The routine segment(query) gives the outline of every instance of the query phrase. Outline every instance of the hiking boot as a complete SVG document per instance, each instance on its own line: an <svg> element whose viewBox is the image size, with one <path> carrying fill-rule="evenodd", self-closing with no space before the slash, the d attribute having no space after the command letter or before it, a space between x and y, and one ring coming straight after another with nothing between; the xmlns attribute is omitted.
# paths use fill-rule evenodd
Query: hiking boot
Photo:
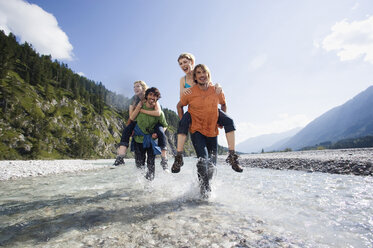
<svg viewBox="0 0 373 248"><path fill-rule="evenodd" d="M171 169L172 173L179 173L180 171L181 165L182 167L184 163L183 162L183 158L182 154L177 154L175 157L175 159Z"/></svg>
<svg viewBox="0 0 373 248"><path fill-rule="evenodd" d="M210 198L211 194L211 188L209 184L208 183L206 184L202 183L200 186L200 195L202 199L206 199Z"/></svg>
<svg viewBox="0 0 373 248"><path fill-rule="evenodd" d="M207 171L208 175L208 179L211 180L213 177L215 173L216 175L216 167L213 163L209 162Z"/></svg>
<svg viewBox="0 0 373 248"><path fill-rule="evenodd" d="M167 170L168 168L168 163L166 162L168 162L167 158L163 157L161 159L160 165L162 166L163 170Z"/></svg>
<svg viewBox="0 0 373 248"><path fill-rule="evenodd" d="M124 165L125 164L124 159L123 157L119 156L118 155L113 165L115 166Z"/></svg>
<svg viewBox="0 0 373 248"><path fill-rule="evenodd" d="M150 181L154 180L155 175L154 174L154 173L148 171L145 176L146 179Z"/></svg>
<svg viewBox="0 0 373 248"><path fill-rule="evenodd" d="M233 170L237 172L241 172L244 170L240 167L238 159L238 155L235 153L232 154L229 154L229 155L226 160L227 163L231 165Z"/></svg>

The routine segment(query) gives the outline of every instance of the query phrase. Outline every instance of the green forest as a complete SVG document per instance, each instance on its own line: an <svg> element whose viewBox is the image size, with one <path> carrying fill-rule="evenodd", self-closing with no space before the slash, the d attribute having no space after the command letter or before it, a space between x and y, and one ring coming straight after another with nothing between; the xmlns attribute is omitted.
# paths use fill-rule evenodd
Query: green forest
<svg viewBox="0 0 373 248"><path fill-rule="evenodd" d="M116 145L120 139L121 133L128 118L129 99L106 89L102 82L96 82L73 72L67 65L56 60L52 61L51 56L41 55L37 53L29 43L19 44L15 36L11 33L6 35L0 30L0 141L0 159L40 159L93 158L114 158L116 153ZM174 151L178 117L174 111L168 109L164 109L165 116L170 126L166 134L168 138L169 150ZM191 143L188 139L186 146L186 155L192 155L193 151Z"/></svg>
<svg viewBox="0 0 373 248"><path fill-rule="evenodd" d="M73 98L93 105L98 114L102 114L104 109L105 104L113 106L121 110L128 109L128 98L110 91L105 88L101 82L95 82L77 74L68 68L67 64L61 63L56 60L52 62L51 55L40 55L32 48L31 44L26 43L19 45L15 37L11 32L7 37L1 29L0 32L0 78L4 79L9 72L15 72L24 82L33 86L38 86L44 88L44 94L47 99L51 99L53 95L50 88L57 89L62 89L70 92Z"/></svg>

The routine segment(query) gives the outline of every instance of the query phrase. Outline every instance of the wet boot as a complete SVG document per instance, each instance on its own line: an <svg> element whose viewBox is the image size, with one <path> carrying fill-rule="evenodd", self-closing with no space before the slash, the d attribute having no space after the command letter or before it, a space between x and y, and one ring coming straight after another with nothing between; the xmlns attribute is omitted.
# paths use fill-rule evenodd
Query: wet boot
<svg viewBox="0 0 373 248"><path fill-rule="evenodd" d="M200 193L202 198L205 199L209 198L211 190L211 188L209 182L209 170L207 161L204 159L200 159L197 164L198 178L199 179Z"/></svg>
<svg viewBox="0 0 373 248"><path fill-rule="evenodd" d="M155 168L154 159L152 164L149 164L148 162L147 167L147 171L145 177L147 180L152 181L154 179L155 175Z"/></svg>
<svg viewBox="0 0 373 248"><path fill-rule="evenodd" d="M160 165L162 166L163 170L167 170L168 168L168 163L166 162L168 162L167 158L163 157L161 159Z"/></svg>
<svg viewBox="0 0 373 248"><path fill-rule="evenodd" d="M176 154L174 162L171 169L172 173L179 173L180 171L181 165L182 167L184 163L183 162L183 156L181 152L177 152L177 154Z"/></svg>
<svg viewBox="0 0 373 248"><path fill-rule="evenodd" d="M238 155L233 151L229 151L229 154L226 160L227 163L231 165L233 170L237 172L241 172L244 170L240 167L238 159Z"/></svg>
<svg viewBox="0 0 373 248"><path fill-rule="evenodd" d="M208 164L208 170L207 168L208 175L208 179L210 180L212 179L214 174L215 174L215 170L216 170L215 164L210 161Z"/></svg>
<svg viewBox="0 0 373 248"><path fill-rule="evenodd" d="M147 172L145 176L146 179L150 181L154 180L155 174L154 172L148 171Z"/></svg>
<svg viewBox="0 0 373 248"><path fill-rule="evenodd" d="M124 159L124 157L119 155L120 156L117 156L115 161L113 165L114 166L124 165L125 164Z"/></svg>

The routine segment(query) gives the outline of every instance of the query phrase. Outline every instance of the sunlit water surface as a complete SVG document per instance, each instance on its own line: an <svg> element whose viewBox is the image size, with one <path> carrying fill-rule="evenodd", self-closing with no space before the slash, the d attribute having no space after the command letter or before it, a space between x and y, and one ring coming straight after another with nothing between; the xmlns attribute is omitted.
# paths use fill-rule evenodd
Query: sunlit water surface
<svg viewBox="0 0 373 248"><path fill-rule="evenodd" d="M218 165L217 173L213 180L211 197L207 200L200 199L196 174L195 159L191 158L186 160L179 175L163 172L157 161L155 181L147 182L143 177L143 172L135 168L133 160L121 167L43 177L37 177L0 182L0 246L11 247L373 247L373 178L355 176L245 168L243 173L236 173L226 164ZM91 162L112 164L111 160Z"/></svg>

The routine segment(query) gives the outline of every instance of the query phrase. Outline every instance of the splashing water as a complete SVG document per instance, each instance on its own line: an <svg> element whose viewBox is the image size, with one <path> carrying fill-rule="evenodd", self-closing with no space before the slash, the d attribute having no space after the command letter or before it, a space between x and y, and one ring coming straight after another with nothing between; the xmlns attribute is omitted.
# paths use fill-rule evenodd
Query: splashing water
<svg viewBox="0 0 373 248"><path fill-rule="evenodd" d="M200 199L197 178L196 159L187 157L179 175L163 172L157 159L155 180L149 183L144 177L144 172L136 168L132 160L127 161L126 165L113 169L109 167L92 171L29 178L0 182L0 246L11 247L172 247L370 247L373 243L373 178L355 176L245 168L244 173L236 173L229 166L222 164L217 166L217 172L213 179L211 197L207 200ZM100 163L112 164L113 160L101 161Z"/></svg>

